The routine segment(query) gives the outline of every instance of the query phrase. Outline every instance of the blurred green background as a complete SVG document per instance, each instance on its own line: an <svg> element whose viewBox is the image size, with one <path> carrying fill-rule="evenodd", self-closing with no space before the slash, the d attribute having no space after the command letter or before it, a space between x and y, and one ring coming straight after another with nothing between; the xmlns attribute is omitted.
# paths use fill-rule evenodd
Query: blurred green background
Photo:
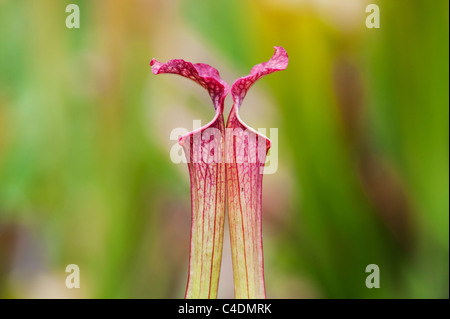
<svg viewBox="0 0 450 319"><path fill-rule="evenodd" d="M263 177L263 223L266 287L268 298L448 298L449 274L449 5L448 1L280 0L180 0L176 1L0 0L0 298L105 298L183 298L187 278L190 218L190 192L187 166L170 162L170 132L177 127L192 128L192 119L210 120L214 114L211 102L202 88L182 77L152 75L148 64L153 56L164 62L175 57L213 65L228 83L248 73L253 65L270 59L274 45L284 46L290 57L289 69L264 78L250 90L242 109L242 118L254 128L278 128L278 172ZM219 298L233 298L231 255L226 232ZM381 29L367 29L365 6L371 2L380 5ZM71 3L80 5L81 29L66 29L66 5ZM66 289L67 264L78 264L81 276L81 289ZM381 275L379 290L365 287L367 264L378 264ZM230 111L231 99L227 97L225 115Z"/></svg>

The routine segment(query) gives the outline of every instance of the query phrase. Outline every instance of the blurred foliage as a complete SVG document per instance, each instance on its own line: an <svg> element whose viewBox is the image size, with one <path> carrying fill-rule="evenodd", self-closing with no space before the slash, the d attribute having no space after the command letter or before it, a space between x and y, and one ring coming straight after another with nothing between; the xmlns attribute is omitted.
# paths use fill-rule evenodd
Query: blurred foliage
<svg viewBox="0 0 450 319"><path fill-rule="evenodd" d="M173 1L114 1L0 0L0 269L0 297L95 297L182 298L188 265L190 202L187 169L170 162L170 130L196 118L207 119L212 110L205 93L182 80L153 78L147 63L156 55L162 62L174 57L211 64L227 75L244 76L254 64L269 59L274 45L282 45L291 57L288 70L267 77L253 88L242 109L249 108L249 124L257 109L248 103L260 92L270 97L269 105L277 120L268 115L258 120L266 127L279 127L279 173L264 176L263 212L267 297L384 298L448 298L449 264L449 190L448 1L376 0L381 10L381 29L368 29L364 26L366 1L185 0ZM80 265L82 289L65 289L65 265L73 263ZM381 289L365 288L365 266L374 263L381 267ZM67 29L65 6L71 2L81 6L81 29ZM270 187L277 183L283 184L282 174L288 175L287 187Z"/></svg>

